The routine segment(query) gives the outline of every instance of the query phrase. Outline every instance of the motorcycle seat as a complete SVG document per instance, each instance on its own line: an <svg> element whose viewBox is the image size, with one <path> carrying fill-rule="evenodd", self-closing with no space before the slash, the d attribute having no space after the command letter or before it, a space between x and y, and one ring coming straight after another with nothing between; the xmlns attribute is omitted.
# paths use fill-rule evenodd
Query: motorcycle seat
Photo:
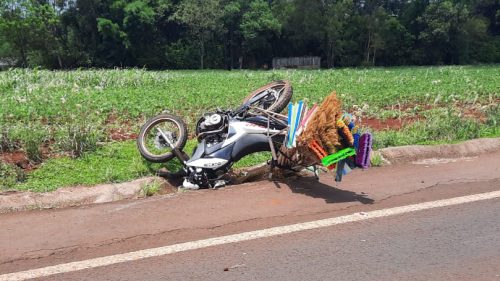
<svg viewBox="0 0 500 281"><path fill-rule="evenodd" d="M260 126L267 127L268 122L268 118L263 116L251 116L253 117L248 117L243 120L244 121L252 123ZM270 127L271 129L280 130L285 129L287 126L287 122L288 121L284 120L281 122L279 122L271 118L270 121Z"/></svg>

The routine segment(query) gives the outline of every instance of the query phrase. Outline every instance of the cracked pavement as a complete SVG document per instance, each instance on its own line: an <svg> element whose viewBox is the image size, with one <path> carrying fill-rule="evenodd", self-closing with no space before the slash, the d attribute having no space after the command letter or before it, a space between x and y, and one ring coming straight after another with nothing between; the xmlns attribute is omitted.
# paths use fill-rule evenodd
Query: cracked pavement
<svg viewBox="0 0 500 281"><path fill-rule="evenodd" d="M0 274L126 252L264 228L354 213L496 190L500 189L500 151L472 158L466 158L456 161L431 161L420 164L395 165L354 171L345 177L342 183L335 183L331 174L322 175L319 182L312 177L289 178L282 182L263 181L227 187L217 190L203 190L149 198L53 210L37 210L0 215Z"/></svg>

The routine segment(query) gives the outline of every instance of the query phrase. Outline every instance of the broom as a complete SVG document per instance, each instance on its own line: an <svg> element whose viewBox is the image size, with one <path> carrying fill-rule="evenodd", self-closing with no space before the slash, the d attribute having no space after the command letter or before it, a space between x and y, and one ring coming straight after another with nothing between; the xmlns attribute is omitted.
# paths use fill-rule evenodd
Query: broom
<svg viewBox="0 0 500 281"><path fill-rule="evenodd" d="M359 142L355 160L356 165L364 169L368 168L370 165L370 156L372 148L372 135L369 133L365 133L359 137Z"/></svg>

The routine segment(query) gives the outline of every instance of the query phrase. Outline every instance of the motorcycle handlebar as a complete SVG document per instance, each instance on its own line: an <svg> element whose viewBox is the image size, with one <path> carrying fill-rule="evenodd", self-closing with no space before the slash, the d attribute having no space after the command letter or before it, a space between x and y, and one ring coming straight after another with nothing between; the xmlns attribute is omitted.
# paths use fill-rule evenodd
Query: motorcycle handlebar
<svg viewBox="0 0 500 281"><path fill-rule="evenodd" d="M235 110L230 113L230 116L233 117L240 115L240 114L245 112L249 110L249 105L247 104L245 104L241 106Z"/></svg>

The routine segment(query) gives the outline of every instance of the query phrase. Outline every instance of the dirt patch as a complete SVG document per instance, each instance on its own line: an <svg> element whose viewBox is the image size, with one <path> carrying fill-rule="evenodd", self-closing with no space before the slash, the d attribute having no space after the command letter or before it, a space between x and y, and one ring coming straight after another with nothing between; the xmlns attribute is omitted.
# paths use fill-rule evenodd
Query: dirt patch
<svg viewBox="0 0 500 281"><path fill-rule="evenodd" d="M39 167L41 163L34 163L30 161L26 153L22 150L16 150L12 151L6 151L0 152L0 161L8 164L15 165L27 172L31 171ZM56 158L61 155L54 153L51 147L54 143L53 139L45 142L41 145L39 147L42 159Z"/></svg>
<svg viewBox="0 0 500 281"><path fill-rule="evenodd" d="M110 113L106 119L104 123L106 124L104 125L115 124L116 124L118 120L118 117L117 113Z"/></svg>
<svg viewBox="0 0 500 281"><path fill-rule="evenodd" d="M140 120L121 120L116 113L111 113L108 117L105 122L107 129L107 133L110 139L114 141L120 141L133 140L137 138L137 133L134 125L140 124Z"/></svg>
<svg viewBox="0 0 500 281"><path fill-rule="evenodd" d="M385 110L394 110L403 113L410 113L408 117L381 119L375 118L361 118L360 126L369 127L374 130L398 130L419 120L423 120L426 118L420 114L423 112L434 109L446 107L446 105L422 104L403 104L401 105L396 105L384 107ZM484 106L477 104L456 103L452 106L455 113L464 118L471 118L483 123L487 121L487 117L484 111Z"/></svg>
<svg viewBox="0 0 500 281"><path fill-rule="evenodd" d="M111 139L115 141L119 141L134 140L137 138L137 134L129 131L127 129L117 128L112 128L108 130L108 133Z"/></svg>
<svg viewBox="0 0 500 281"><path fill-rule="evenodd" d="M463 117L475 119L482 123L486 122L487 121L487 117L485 113L478 108L474 108L468 107L470 108L461 108L460 110L462 114Z"/></svg>
<svg viewBox="0 0 500 281"><path fill-rule="evenodd" d="M0 155L0 160L5 163L15 165L23 169L28 170L33 168L33 166L28 159L26 155L27 154L22 151L16 151L12 152L5 152L1 154Z"/></svg>
<svg viewBox="0 0 500 281"><path fill-rule="evenodd" d="M407 112L417 110L421 111L426 110L430 110L435 108L440 106L438 106L431 104L422 104L414 103L410 103L408 104L398 104L384 107L385 110L396 110L402 112Z"/></svg>
<svg viewBox="0 0 500 281"><path fill-rule="evenodd" d="M497 104L498 100L490 104L486 104L474 103L475 104L460 102L453 103L453 107L456 112L462 116L468 118L473 118L478 120L481 122L485 122L487 118L484 112L484 108L492 104ZM386 110L395 110L400 112L413 113L415 114L417 118L420 118L419 113L425 111L441 108L446 108L450 106L450 104L425 104L412 103L408 104L397 105L387 106L383 108Z"/></svg>
<svg viewBox="0 0 500 281"><path fill-rule="evenodd" d="M419 119L419 118L415 117L415 118L411 117L413 118L397 118L387 119L381 120L383 119L369 118L363 118L360 123L361 128L362 127L369 127L374 130L376 131L387 130L398 130L405 126L406 126L413 123Z"/></svg>

